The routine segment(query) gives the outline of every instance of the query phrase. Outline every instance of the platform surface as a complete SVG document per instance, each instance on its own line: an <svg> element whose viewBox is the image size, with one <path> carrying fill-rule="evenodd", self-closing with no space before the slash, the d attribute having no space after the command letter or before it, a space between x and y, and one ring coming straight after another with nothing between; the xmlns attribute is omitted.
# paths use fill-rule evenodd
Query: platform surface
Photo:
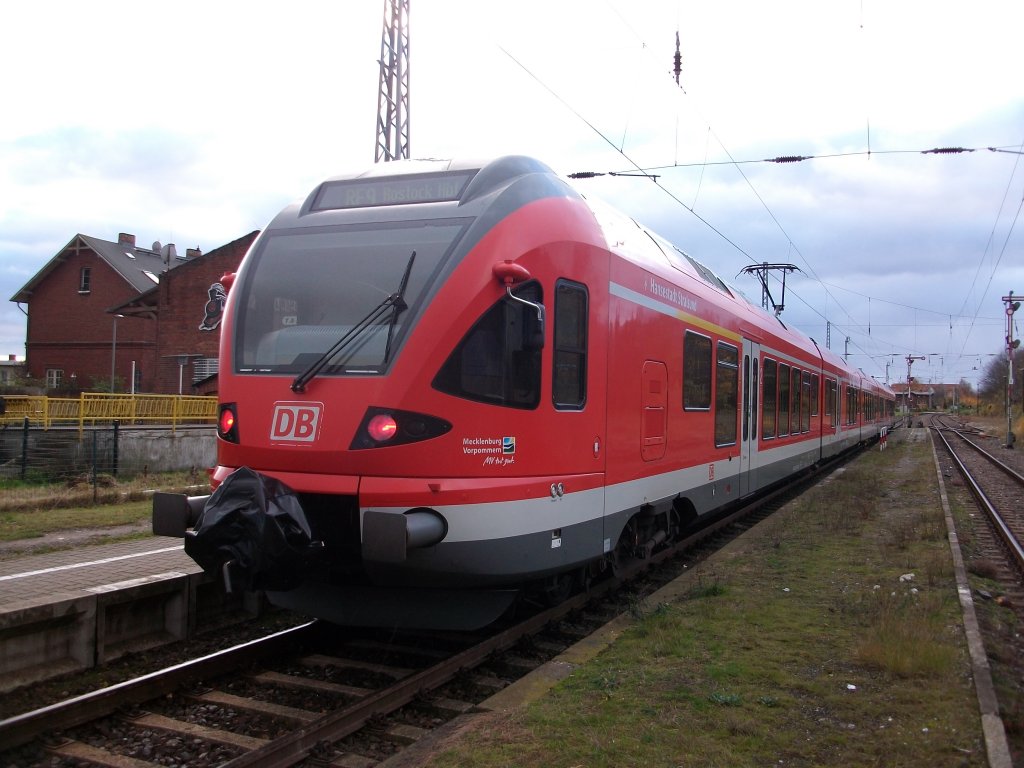
<svg viewBox="0 0 1024 768"><path fill-rule="evenodd" d="M68 597L77 594L92 594L110 590L134 581L147 581L166 574L188 575L201 572L201 568L183 551L183 540L169 537L151 537L108 544L86 544L67 550L22 556L0 561L0 611L11 605L42 601L48 596Z"/></svg>

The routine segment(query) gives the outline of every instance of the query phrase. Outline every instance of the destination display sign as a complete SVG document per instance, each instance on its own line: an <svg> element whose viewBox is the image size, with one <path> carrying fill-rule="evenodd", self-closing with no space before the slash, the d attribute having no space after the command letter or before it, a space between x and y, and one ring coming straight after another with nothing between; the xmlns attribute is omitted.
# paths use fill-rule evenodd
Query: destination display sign
<svg viewBox="0 0 1024 768"><path fill-rule="evenodd" d="M338 181L324 183L312 206L313 210L328 210L455 201L459 199L466 186L477 171L473 170L462 172L412 175L408 176Z"/></svg>

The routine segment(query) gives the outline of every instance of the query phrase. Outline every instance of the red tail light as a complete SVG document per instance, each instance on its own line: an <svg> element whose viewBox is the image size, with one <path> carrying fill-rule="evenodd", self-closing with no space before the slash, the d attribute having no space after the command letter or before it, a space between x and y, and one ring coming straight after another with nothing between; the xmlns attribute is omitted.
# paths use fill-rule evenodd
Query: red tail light
<svg viewBox="0 0 1024 768"><path fill-rule="evenodd" d="M233 402L219 405L219 413L217 425L218 431L218 436L222 439L229 442L238 443L239 441L236 406Z"/></svg>

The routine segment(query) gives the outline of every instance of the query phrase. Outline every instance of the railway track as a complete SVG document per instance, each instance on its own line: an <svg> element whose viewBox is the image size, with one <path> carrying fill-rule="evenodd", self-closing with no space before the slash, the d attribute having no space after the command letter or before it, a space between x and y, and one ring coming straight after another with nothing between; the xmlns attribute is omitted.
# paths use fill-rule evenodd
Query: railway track
<svg viewBox="0 0 1024 768"><path fill-rule="evenodd" d="M961 475L1005 550L1005 556L1020 575L1024 574L1024 475L984 448L964 430L951 426L948 418L936 417L932 420L936 427L935 434L945 447L947 453Z"/></svg>
<svg viewBox="0 0 1024 768"><path fill-rule="evenodd" d="M995 688L999 714L1004 723L1012 754L1021 754L1021 713L1024 709L1024 639L1017 628L1024 622L1024 587L1020 554L1020 541L1024 532L1024 460L1022 452L999 448L999 441L986 437L984 433L949 416L931 416L933 443L950 498L959 498L960 517L958 538L972 586L972 595L977 611L980 632ZM978 512L972 512L971 496L976 501Z"/></svg>
<svg viewBox="0 0 1024 768"><path fill-rule="evenodd" d="M0 763L33 766L95 765L116 768L146 768L150 766L289 766L301 763L349 768L372 768L419 741L441 724L472 710L481 702L631 607L696 561L702 559L803 490L814 477L809 475L722 517L676 544L629 564L555 607L535 610L525 618L478 638L456 633L394 634L359 632L313 622L229 650L0 722Z"/></svg>

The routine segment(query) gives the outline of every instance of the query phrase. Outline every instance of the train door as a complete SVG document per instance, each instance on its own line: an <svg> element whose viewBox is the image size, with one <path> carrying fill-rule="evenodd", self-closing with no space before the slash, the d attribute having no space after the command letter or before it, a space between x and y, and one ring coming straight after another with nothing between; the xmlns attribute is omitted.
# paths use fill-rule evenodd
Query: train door
<svg viewBox="0 0 1024 768"><path fill-rule="evenodd" d="M603 471L604 420L606 413L604 406L606 381L604 349L606 342L603 326L606 321L606 305L603 297L582 280L559 277L555 282L553 309L553 335L551 390L552 413L548 422L549 431L564 444L558 458L572 474L586 474Z"/></svg>
<svg viewBox="0 0 1024 768"><path fill-rule="evenodd" d="M743 358L741 366L741 382L740 469L739 487L741 496L747 495L757 490L757 479L758 413L758 399L760 375L759 361L761 345L744 338L743 343Z"/></svg>
<svg viewBox="0 0 1024 768"><path fill-rule="evenodd" d="M575 532L559 531L558 552L564 563L586 561L605 551L604 511L607 398L607 289L607 260L595 254L584 269L570 260L550 259L548 266L555 272L548 307L551 331L550 403L541 407L545 428L545 448L558 468L560 482L553 486L559 514L568 515L568 508L576 509L574 516L585 521Z"/></svg>

